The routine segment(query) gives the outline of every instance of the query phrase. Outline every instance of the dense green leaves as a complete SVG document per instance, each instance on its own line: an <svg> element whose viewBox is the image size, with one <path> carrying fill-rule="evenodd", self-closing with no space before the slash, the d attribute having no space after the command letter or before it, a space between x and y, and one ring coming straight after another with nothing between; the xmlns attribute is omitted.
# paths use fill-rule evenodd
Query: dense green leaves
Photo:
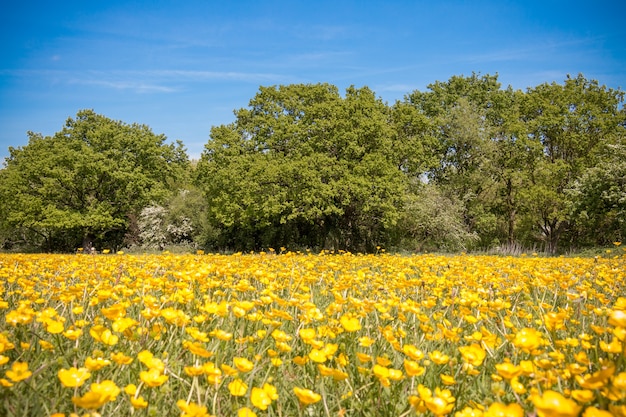
<svg viewBox="0 0 626 417"><path fill-rule="evenodd" d="M11 148L3 170L0 191L3 201L12 201L4 206L5 222L15 229L23 229L40 237L40 244L49 250L65 250L93 243L121 246L131 218L149 203L165 198L172 183L180 174L186 163L186 157L180 145L165 145L163 136L153 134L147 126L129 125L108 119L91 111L80 111L75 119L69 119L63 129L50 138L29 132L29 144L22 148Z"/></svg>
<svg viewBox="0 0 626 417"><path fill-rule="evenodd" d="M523 91L500 87L497 76L472 74L435 82L424 91L415 91L390 106L368 88L349 87L343 94L330 84L303 84L261 87L247 107L235 111L234 123L213 127L200 161L192 167L180 144L165 144L165 137L152 133L148 127L112 121L91 111L82 111L52 138L30 133L28 146L12 150L0 175L0 243L5 247L26 243L50 250L68 249L90 241L110 245L161 249L173 244L223 250L255 250L273 247L375 251L378 246L404 250L452 250L526 247L553 253L582 245L604 244L623 239L626 232L626 165L626 114L623 91L610 89L580 75L558 83L542 84Z"/></svg>
<svg viewBox="0 0 626 417"><path fill-rule="evenodd" d="M238 110L235 124L214 128L197 170L199 186L203 189L207 197L210 214L216 228L221 230L220 245L250 249L271 246L331 247L355 250L370 250L387 239L385 232L396 225L406 181L400 171L401 164L392 145L393 138L388 107L368 89L349 88L343 98L334 86L319 85L296 85L264 88L251 100L249 108Z"/></svg>

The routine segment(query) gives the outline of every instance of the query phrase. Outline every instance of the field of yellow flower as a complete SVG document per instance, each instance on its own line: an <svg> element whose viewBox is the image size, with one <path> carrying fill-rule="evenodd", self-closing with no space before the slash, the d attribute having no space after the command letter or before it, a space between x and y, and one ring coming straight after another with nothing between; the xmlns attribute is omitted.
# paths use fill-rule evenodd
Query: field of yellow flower
<svg viewBox="0 0 626 417"><path fill-rule="evenodd" d="M417 256L333 254L269 253L222 255L124 255L0 255L0 415L91 416L409 416L415 415L468 417L473 416L626 416L626 253L619 247L602 258L567 258L421 255Z"/></svg>

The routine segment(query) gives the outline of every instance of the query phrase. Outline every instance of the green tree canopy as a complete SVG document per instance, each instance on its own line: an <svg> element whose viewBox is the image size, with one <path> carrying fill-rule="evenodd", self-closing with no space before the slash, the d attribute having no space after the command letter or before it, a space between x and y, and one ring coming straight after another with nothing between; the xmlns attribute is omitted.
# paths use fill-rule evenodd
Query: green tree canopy
<svg viewBox="0 0 626 417"><path fill-rule="evenodd" d="M351 250L369 250L385 242L387 230L396 225L406 183L400 169L403 163L394 150L389 108L367 88L348 88L343 98L336 87L326 84L262 87L248 107L237 111L234 124L214 127L198 167L198 183L207 196L210 216L222 232L220 241L223 246L246 248L277 246L333 247Z"/></svg>
<svg viewBox="0 0 626 417"><path fill-rule="evenodd" d="M166 144L164 135L155 135L147 126L113 121L90 110L79 111L75 119L69 118L61 131L48 138L29 131L29 143L23 147L10 149L10 155L5 162L5 168L1 172L0 193L3 201L10 202L3 207L4 221L16 230L20 230L27 244L41 245L46 250L66 250L90 243L117 246L122 244L130 222L143 207L166 196L170 185L178 178L188 161L181 144Z"/></svg>
<svg viewBox="0 0 626 417"><path fill-rule="evenodd" d="M570 233L570 239L576 236L575 225L569 215L570 198L567 192L587 170L601 162L606 155L601 154L607 144L616 143L623 139L624 112L620 110L623 100L623 92L602 86L596 81L585 79L581 74L574 78L568 77L563 85L555 83L543 84L528 90L523 118L527 126L529 138L541 147L542 153L535 163L529 166L531 179L529 186L525 190L521 205L525 213L526 223L536 228L538 237L544 241L548 251L554 253L563 234Z"/></svg>

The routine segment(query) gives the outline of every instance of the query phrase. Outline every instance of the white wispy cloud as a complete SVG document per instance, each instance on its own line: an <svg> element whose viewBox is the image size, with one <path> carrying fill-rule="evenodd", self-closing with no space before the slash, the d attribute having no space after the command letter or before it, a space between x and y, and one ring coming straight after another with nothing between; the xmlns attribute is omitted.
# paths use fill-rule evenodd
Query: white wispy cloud
<svg viewBox="0 0 626 417"><path fill-rule="evenodd" d="M140 81L130 80L112 80L98 79L100 80L92 79L75 79L68 81L73 84L94 85L119 90L131 90L140 93L149 93L153 92L164 93L170 93L178 91L179 89L163 85L153 84Z"/></svg>
<svg viewBox="0 0 626 417"><path fill-rule="evenodd" d="M473 63L483 63L521 61L549 58L554 58L555 54L560 54L573 49L578 53L587 46L591 47L602 40L602 37L593 36L587 37L556 39L553 38L525 40L521 46L515 47L509 47L468 54L461 54L457 57L459 61Z"/></svg>
<svg viewBox="0 0 626 417"><path fill-rule="evenodd" d="M158 77L156 78L177 79L181 79L202 81L203 80L228 80L254 82L265 81L275 81L284 78L284 75L273 73L245 72L231 71L213 71L191 70L147 70L149 71L131 72L131 74Z"/></svg>
<svg viewBox="0 0 626 417"><path fill-rule="evenodd" d="M416 85L410 84L384 84L380 85L374 86L374 90L378 92L395 92L408 93L418 88Z"/></svg>
<svg viewBox="0 0 626 417"><path fill-rule="evenodd" d="M302 38L324 41L329 41L349 35L351 31L349 27L338 25L313 25L311 26L298 26L294 29L299 38Z"/></svg>
<svg viewBox="0 0 626 417"><path fill-rule="evenodd" d="M237 82L245 82L255 84L262 84L282 82L290 77L278 73L221 71L183 70L162 69L158 70L136 70L86 71L52 70L45 69L41 70L0 70L0 73L17 77L47 80L56 84L90 85L119 90L126 90L141 93L172 93L191 88L190 84L216 81Z"/></svg>

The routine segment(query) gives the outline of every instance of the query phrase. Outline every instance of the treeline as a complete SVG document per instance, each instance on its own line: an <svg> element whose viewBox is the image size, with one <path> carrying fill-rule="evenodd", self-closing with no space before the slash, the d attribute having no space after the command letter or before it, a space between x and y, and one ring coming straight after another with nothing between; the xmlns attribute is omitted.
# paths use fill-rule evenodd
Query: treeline
<svg viewBox="0 0 626 417"><path fill-rule="evenodd" d="M334 85L324 84L262 87L247 107L235 111L234 123L213 127L200 161L190 161L181 142L171 143L145 126L114 121L86 109L68 120L64 128L50 138L29 131L29 144L12 149L0 174L0 243L5 250L69 251L78 247L163 249L174 244L209 250L328 249L370 252L382 247L388 250L486 250L496 248L524 248L551 253L620 241L626 234L626 114L623 91L607 88L580 75L562 83L542 84L524 91L502 88L496 76L472 74L435 83L392 104L385 103L368 88L349 87L342 95Z"/></svg>

